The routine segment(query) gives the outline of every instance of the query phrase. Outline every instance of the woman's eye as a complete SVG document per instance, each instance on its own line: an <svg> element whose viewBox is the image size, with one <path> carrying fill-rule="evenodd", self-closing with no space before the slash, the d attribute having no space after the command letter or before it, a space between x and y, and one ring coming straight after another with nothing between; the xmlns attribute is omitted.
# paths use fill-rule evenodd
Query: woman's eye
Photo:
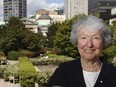
<svg viewBox="0 0 116 87"><path fill-rule="evenodd" d="M86 39L86 37L81 37L81 39Z"/></svg>
<svg viewBox="0 0 116 87"><path fill-rule="evenodd" d="M93 37L93 39L99 39L99 37Z"/></svg>

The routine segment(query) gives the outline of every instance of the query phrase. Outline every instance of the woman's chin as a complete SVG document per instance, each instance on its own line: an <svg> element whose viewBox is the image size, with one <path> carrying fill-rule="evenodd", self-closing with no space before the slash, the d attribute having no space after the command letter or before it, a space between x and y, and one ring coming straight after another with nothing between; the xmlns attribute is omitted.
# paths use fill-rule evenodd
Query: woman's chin
<svg viewBox="0 0 116 87"><path fill-rule="evenodd" d="M88 55L84 57L83 58L89 61L93 61L97 59L96 58L95 56Z"/></svg>

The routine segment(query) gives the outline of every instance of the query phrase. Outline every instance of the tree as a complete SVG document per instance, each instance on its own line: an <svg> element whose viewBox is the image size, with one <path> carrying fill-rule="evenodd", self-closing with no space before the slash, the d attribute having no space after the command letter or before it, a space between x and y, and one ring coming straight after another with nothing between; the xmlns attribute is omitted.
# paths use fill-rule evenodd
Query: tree
<svg viewBox="0 0 116 87"><path fill-rule="evenodd" d="M39 51L42 47L44 44L44 40L45 40L43 36L41 35L43 34L36 34L28 29L26 28L25 27L25 26L21 20L20 19L20 18L15 17L11 17L7 24L3 27L1 28L2 34L0 36L1 36L0 39L1 43L0 41L0 50L1 50L7 54L9 51L16 50L14 51L24 50Z"/></svg>
<svg viewBox="0 0 116 87"><path fill-rule="evenodd" d="M64 22L59 26L57 31L56 34L54 42L56 48L58 49L59 53L59 54L69 56L76 58L79 56L77 49L77 47L76 46L71 44L69 37L70 37L70 33L72 28L71 28L73 23L79 18L84 16L83 15L79 15L77 16L76 16L70 20L67 20Z"/></svg>
<svg viewBox="0 0 116 87"><path fill-rule="evenodd" d="M58 26L62 25L59 23L54 23L48 27L47 38L47 47L50 48L54 48L54 42L56 33L58 29Z"/></svg>
<svg viewBox="0 0 116 87"><path fill-rule="evenodd" d="M111 62L114 57L116 57L116 20L115 22L114 20L112 25L108 25L109 27L110 30L111 28L112 39L112 43L106 47L103 51L101 55L104 59Z"/></svg>
<svg viewBox="0 0 116 87"><path fill-rule="evenodd" d="M111 26L110 26L112 34L112 43L115 44L116 44L116 20L114 21L113 21Z"/></svg>

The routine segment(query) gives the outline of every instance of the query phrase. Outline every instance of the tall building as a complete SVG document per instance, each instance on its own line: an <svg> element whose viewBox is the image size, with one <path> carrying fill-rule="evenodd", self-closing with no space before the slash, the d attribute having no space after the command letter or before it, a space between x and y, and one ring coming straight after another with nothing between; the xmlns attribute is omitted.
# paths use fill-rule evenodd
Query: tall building
<svg viewBox="0 0 116 87"><path fill-rule="evenodd" d="M64 7L59 7L55 10L53 11L57 12L58 15L64 15Z"/></svg>
<svg viewBox="0 0 116 87"><path fill-rule="evenodd" d="M91 0L88 0L88 12L89 14L94 13L98 13L96 12L100 13L100 17L104 19L105 20L107 20L112 18L115 17L111 15L111 9L115 7L116 7L116 0L93 0L95 1Z"/></svg>
<svg viewBox="0 0 116 87"><path fill-rule="evenodd" d="M108 20L113 18L116 16L111 15L111 9L115 7L116 7L116 0L65 0L64 4L65 2L65 13L66 19L69 19L75 16L76 15L81 14L85 14L86 15L96 13L100 13L100 17L105 20Z"/></svg>
<svg viewBox="0 0 116 87"><path fill-rule="evenodd" d="M64 4L65 6L65 13L66 19L69 19L75 16L75 15L82 14L88 15L88 0L65 0ZM96 0L94 0L94 1L95 1Z"/></svg>
<svg viewBox="0 0 116 87"><path fill-rule="evenodd" d="M13 16L22 18L26 18L27 16L27 0L4 0L4 19L5 21L9 20L9 17Z"/></svg>

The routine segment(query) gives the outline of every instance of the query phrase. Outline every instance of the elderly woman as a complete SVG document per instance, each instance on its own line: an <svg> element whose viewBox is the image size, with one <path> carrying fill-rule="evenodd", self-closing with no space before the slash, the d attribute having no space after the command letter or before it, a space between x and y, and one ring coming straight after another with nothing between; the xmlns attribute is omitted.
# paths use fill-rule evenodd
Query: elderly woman
<svg viewBox="0 0 116 87"><path fill-rule="evenodd" d="M106 62L101 60L100 55L101 50L108 44L111 42L111 35L110 31L104 23L103 20L92 15L91 15L84 17L84 18L77 21L73 24L73 29L72 29L70 38L72 43L77 45L78 50L80 54L80 58L76 60L68 62L63 63L59 65L59 66L56 70L53 75L50 79L47 85L47 87L116 87L116 67L114 67Z"/></svg>

